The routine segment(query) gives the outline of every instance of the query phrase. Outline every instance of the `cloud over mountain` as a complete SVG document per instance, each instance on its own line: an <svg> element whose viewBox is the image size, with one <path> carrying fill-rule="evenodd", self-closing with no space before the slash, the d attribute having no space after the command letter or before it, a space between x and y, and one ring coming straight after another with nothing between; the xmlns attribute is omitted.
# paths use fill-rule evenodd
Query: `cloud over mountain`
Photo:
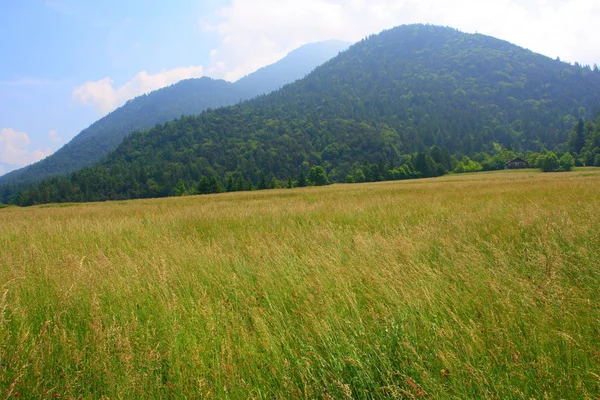
<svg viewBox="0 0 600 400"><path fill-rule="evenodd" d="M221 44L211 52L211 75L221 77L227 80L235 80L260 67L278 60L291 50L305 43L329 39L356 41L366 36L401 24L420 23L429 23L455 27L467 32L480 32L500 38L554 58L558 56L567 61L591 64L600 61L600 36L595 33L596 22L600 19L600 8L596 0L518 0L498 0L487 2L479 2L471 0L369 0L307 0L300 2L293 0L232 0L229 5L218 10L216 22L201 22L205 30L216 32L221 36Z"/></svg>
<svg viewBox="0 0 600 400"><path fill-rule="evenodd" d="M5 164L0 171L0 174L7 172L14 167L19 167L27 165L45 158L53 152L51 149L37 149L33 150L29 149L30 143L29 136L24 132L20 132L10 128L2 128L0 131L0 164Z"/></svg>
<svg viewBox="0 0 600 400"><path fill-rule="evenodd" d="M100 114L107 114L123 104L127 101L136 97L170 85L182 80L192 78L198 78L203 76L203 66L192 66L190 67L182 67L164 71L154 74L150 74L145 71L141 71L129 81L122 86L116 88L112 79L108 77L97 81L90 81L83 84L75 89L72 94L74 100L82 104L90 106L96 109Z"/></svg>

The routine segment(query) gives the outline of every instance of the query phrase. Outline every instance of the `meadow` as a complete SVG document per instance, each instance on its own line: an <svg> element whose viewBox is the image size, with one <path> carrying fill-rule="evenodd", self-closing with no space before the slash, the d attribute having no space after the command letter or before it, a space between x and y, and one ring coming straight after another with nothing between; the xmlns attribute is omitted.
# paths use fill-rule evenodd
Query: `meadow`
<svg viewBox="0 0 600 400"><path fill-rule="evenodd" d="M453 175L433 179L106 203L0 209L0 398L125 399L170 398L244 398L553 399L598 399L600 395L600 169L586 169L568 173L545 174L529 171Z"/></svg>

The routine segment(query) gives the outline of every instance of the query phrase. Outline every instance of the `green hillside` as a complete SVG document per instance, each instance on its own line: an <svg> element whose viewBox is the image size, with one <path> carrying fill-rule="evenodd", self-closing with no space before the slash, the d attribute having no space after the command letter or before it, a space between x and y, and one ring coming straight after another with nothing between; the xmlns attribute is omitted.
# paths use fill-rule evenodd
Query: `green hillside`
<svg viewBox="0 0 600 400"><path fill-rule="evenodd" d="M302 46L278 62L249 75L234 83L206 78L184 80L171 86L137 97L90 126L54 154L39 162L0 177L0 184L22 185L56 175L65 175L97 162L118 146L126 136L135 131L147 130L158 124L162 124L185 115L196 115L207 109L230 105L276 90L286 84L302 78L311 71L349 46L348 42L326 41Z"/></svg>
<svg viewBox="0 0 600 400"><path fill-rule="evenodd" d="M69 178L46 182L20 199L21 205L52 201L83 201L165 196L191 191L197 193L265 187L270 183L301 181L313 166L322 166L330 182L342 182L349 176L372 174L394 178L436 176L448 169L449 153L472 155L482 151L491 152L498 146L517 151L552 149L566 141L571 127L580 118L592 118L600 107L600 72L566 64L484 35L462 33L454 29L432 26L412 25L399 27L365 39L317 69L307 77L276 92L239 105L180 119L128 137L119 148L100 163ZM431 155L426 154L432 146L437 146Z"/></svg>

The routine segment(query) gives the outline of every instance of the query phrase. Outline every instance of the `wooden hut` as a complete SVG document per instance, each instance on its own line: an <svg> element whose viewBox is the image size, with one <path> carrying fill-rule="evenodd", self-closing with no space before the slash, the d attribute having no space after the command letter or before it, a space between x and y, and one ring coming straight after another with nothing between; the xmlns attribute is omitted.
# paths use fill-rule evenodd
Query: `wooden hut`
<svg viewBox="0 0 600 400"><path fill-rule="evenodd" d="M520 158L516 158L506 163L505 164L505 169L520 169L529 168L529 164L524 160Z"/></svg>

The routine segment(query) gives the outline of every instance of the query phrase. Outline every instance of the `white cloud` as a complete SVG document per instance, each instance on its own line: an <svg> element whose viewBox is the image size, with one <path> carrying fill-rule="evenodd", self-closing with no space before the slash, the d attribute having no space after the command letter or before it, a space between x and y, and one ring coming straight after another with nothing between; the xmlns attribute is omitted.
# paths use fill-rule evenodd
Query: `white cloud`
<svg viewBox="0 0 600 400"><path fill-rule="evenodd" d="M129 100L141 95L170 85L184 79L203 77L203 66L193 66L191 67L183 67L160 72L153 75L149 74L145 71L140 72L128 82L119 88L115 88L112 79L108 77L98 81L84 83L73 91L72 95L75 100L85 105L91 106L103 114L109 113Z"/></svg>
<svg viewBox="0 0 600 400"><path fill-rule="evenodd" d="M58 134L57 130L52 130L48 133L50 140L50 141L58 143L63 141L62 140L62 139Z"/></svg>
<svg viewBox="0 0 600 400"><path fill-rule="evenodd" d="M209 74L233 81L264 66L277 61L290 51L305 43L343 36L347 37L350 32L345 31L344 13L347 7L322 0L289 1L271 0L258 0L250 2L243 0L232 0L231 5L218 11L221 22L215 25L204 25L205 30L215 31L223 38L219 47L210 53L212 65ZM351 35L355 40L362 35Z"/></svg>
<svg viewBox="0 0 600 400"><path fill-rule="evenodd" d="M305 0L301 2L294 0L231 0L230 4L218 11L219 22L211 24L202 23L203 29L216 32L221 36L221 44L210 53L211 65L207 72L212 76L235 80L263 66L276 61L293 49L305 43L328 39L356 41L370 34L402 24L413 23L429 23L454 27L464 31L485 33L514 43L553 58L559 56L566 61L578 61L583 64L600 63L600 36L596 32L597 23L600 19L600 3L596 0L504 0L484 1L462 0Z"/></svg>
<svg viewBox="0 0 600 400"><path fill-rule="evenodd" d="M30 140L28 136L25 132L19 132L11 128L4 128L0 130L0 163L6 164L9 166L22 167L38 161L53 153L52 149L41 149L29 150Z"/></svg>

